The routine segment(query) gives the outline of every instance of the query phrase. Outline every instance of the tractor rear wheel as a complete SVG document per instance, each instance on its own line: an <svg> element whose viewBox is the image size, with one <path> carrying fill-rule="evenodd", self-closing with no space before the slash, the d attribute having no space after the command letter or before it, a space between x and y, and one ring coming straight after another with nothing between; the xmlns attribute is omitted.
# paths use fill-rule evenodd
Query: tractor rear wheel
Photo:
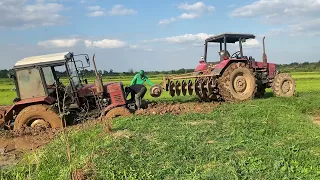
<svg viewBox="0 0 320 180"><path fill-rule="evenodd" d="M50 106L46 105L32 105L23 109L18 115L14 123L14 130L16 130L20 129L25 126L31 127L33 128L41 126L47 128L59 128L63 127L63 124L61 119L58 115Z"/></svg>
<svg viewBox="0 0 320 180"><path fill-rule="evenodd" d="M279 97L291 97L295 95L295 82L293 78L287 73L281 73L277 75L276 75L273 81L272 88L274 96Z"/></svg>
<svg viewBox="0 0 320 180"><path fill-rule="evenodd" d="M111 119L121 116L127 116L131 115L130 111L127 108L123 107L116 107L107 112L107 114L106 114L104 119Z"/></svg>
<svg viewBox="0 0 320 180"><path fill-rule="evenodd" d="M248 65L242 62L236 62L238 63L233 63L228 66L219 79L218 85L219 91L219 93L225 101L236 102L249 100L253 99L257 90L256 83L256 79L253 73L253 72L252 68L251 70Z"/></svg>
<svg viewBox="0 0 320 180"><path fill-rule="evenodd" d="M106 128L106 132L109 133L111 132L112 126L112 119L117 118L115 117L120 117L127 116L131 115L130 111L127 108L123 107L117 107L112 109L105 115L105 116L103 120L107 121L106 122L107 127Z"/></svg>

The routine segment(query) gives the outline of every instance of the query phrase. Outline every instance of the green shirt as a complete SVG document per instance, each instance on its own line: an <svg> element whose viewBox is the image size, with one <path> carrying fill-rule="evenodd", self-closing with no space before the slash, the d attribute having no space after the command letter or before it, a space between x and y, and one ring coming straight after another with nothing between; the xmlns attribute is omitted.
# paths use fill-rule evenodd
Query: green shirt
<svg viewBox="0 0 320 180"><path fill-rule="evenodd" d="M130 84L130 86L133 85L137 84L141 84L143 85L145 81L151 86L153 86L153 83L149 80L147 76L143 76L145 77L141 78L140 74L136 74L132 80Z"/></svg>

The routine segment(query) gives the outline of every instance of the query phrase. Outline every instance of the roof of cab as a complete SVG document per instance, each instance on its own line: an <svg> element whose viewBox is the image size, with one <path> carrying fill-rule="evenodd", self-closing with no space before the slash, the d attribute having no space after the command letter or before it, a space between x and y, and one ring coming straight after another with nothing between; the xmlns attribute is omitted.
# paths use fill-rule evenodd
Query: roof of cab
<svg viewBox="0 0 320 180"><path fill-rule="evenodd" d="M234 43L238 41L239 41L240 37L242 39L254 39L255 37L255 35L251 34L232 33L222 33L224 34L215 35L217 36L212 36L206 39L205 41L208 42L219 42L223 43L224 41L224 37L226 37L227 43Z"/></svg>
<svg viewBox="0 0 320 180"><path fill-rule="evenodd" d="M44 55L29 57L27 57L17 62L16 63L14 67L15 68L25 67L37 65L51 65L61 64L65 63L68 59L72 58L73 54L74 53L68 52L64 52L60 53L50 54Z"/></svg>

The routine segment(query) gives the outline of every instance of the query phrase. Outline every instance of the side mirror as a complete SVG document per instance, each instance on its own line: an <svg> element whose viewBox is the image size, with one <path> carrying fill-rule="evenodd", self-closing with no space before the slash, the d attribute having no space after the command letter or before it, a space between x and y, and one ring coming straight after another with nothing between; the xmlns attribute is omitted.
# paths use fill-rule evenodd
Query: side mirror
<svg viewBox="0 0 320 180"><path fill-rule="evenodd" d="M88 56L85 56L87 62L90 67L90 61Z"/></svg>

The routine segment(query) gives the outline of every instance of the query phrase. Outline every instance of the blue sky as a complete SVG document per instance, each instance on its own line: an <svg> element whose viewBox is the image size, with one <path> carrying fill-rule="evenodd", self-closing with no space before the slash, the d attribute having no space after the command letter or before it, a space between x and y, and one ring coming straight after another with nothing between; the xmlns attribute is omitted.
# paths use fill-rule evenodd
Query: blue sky
<svg viewBox="0 0 320 180"><path fill-rule="evenodd" d="M163 0L159 1L137 0L41 0L0 0L0 34L1 38L0 45L2 56L2 68L12 68L15 62L22 58L30 56L69 51L76 53L86 53L91 56L96 52L96 61L100 70L126 71L131 68L137 71L141 69L150 70L167 70L185 68L194 68L203 54L203 40L209 36L225 32L251 33L256 35L256 40L247 41L244 49L245 55L251 55L261 62L262 52L261 41L263 36L266 36L266 49L269 62L282 63L313 61L320 60L317 50L320 48L319 38L320 32L320 2L316 0L223 0L189 1ZM218 61L218 47L211 44L208 54L209 61ZM237 46L230 46L230 54L236 51Z"/></svg>

